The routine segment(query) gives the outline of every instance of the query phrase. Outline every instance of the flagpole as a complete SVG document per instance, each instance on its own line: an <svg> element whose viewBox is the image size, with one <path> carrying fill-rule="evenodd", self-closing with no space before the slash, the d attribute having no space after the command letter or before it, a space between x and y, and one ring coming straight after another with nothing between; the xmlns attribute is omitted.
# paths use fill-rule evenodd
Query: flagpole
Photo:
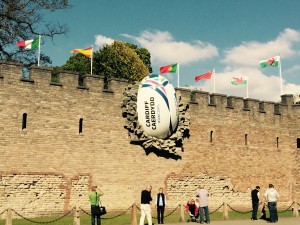
<svg viewBox="0 0 300 225"><path fill-rule="evenodd" d="M41 35L39 35L39 40L38 53L38 66L40 66L40 45L41 39Z"/></svg>
<svg viewBox="0 0 300 225"><path fill-rule="evenodd" d="M214 88L213 93L217 93L216 92L215 88L216 90L215 85L215 67L213 70L213 78L214 76L213 82Z"/></svg>
<svg viewBox="0 0 300 225"><path fill-rule="evenodd" d="M246 92L246 98L250 97L249 96L248 93L248 90L249 80L247 75L247 83L246 90L247 94Z"/></svg>
<svg viewBox="0 0 300 225"><path fill-rule="evenodd" d="M93 44L92 46L91 59L91 75L93 71L92 72L93 66Z"/></svg>
<svg viewBox="0 0 300 225"><path fill-rule="evenodd" d="M177 63L178 65L177 78L177 83L178 87L180 87L179 80L179 62Z"/></svg>
<svg viewBox="0 0 300 225"><path fill-rule="evenodd" d="M281 64L281 59L279 54L279 68L280 82L281 95L283 95L282 79Z"/></svg>

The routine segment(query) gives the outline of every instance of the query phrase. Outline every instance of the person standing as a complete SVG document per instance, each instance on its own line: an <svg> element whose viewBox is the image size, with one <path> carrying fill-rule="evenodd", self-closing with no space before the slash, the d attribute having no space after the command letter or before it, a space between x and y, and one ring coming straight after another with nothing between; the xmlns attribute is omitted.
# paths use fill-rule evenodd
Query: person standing
<svg viewBox="0 0 300 225"><path fill-rule="evenodd" d="M206 222L208 225L210 222L209 212L208 205L208 198L209 194L207 190L206 189L205 190L203 185L200 185L199 188L196 193L196 197L198 198L199 208L200 221L199 221L202 225L204 222L204 218L203 211L205 212L205 216Z"/></svg>
<svg viewBox="0 0 300 225"><path fill-rule="evenodd" d="M260 193L259 192L260 188L259 186L255 186L257 187L251 191L252 207L252 215L251 220L258 220L257 217L258 208L259 204L259 197Z"/></svg>
<svg viewBox="0 0 300 225"><path fill-rule="evenodd" d="M274 184L269 184L269 188L265 191L264 195L266 199L267 203L268 201L268 206L270 214L270 223L276 223L278 221L277 206L277 200L279 196L278 192L276 190L273 185Z"/></svg>
<svg viewBox="0 0 300 225"><path fill-rule="evenodd" d="M159 188L159 192L156 197L155 203L156 203L157 210L157 214L158 224L164 224L164 213L166 202L166 197L164 193L163 192L163 188L161 188L163 187Z"/></svg>
<svg viewBox="0 0 300 225"><path fill-rule="evenodd" d="M150 204L152 200L151 193L152 187L150 184L146 189L141 192L141 210L140 225L144 225L145 216L147 216L147 220L149 225L152 225L152 221L151 210Z"/></svg>
<svg viewBox="0 0 300 225"><path fill-rule="evenodd" d="M103 193L100 189L98 193L97 190L97 186L93 186L91 190L92 191L88 193L89 200L91 205L91 224L94 225L95 225L95 217L97 217L97 225L101 225L101 220L100 215L96 215L95 212L95 207L98 206L99 206L100 196L104 195L103 194Z"/></svg>

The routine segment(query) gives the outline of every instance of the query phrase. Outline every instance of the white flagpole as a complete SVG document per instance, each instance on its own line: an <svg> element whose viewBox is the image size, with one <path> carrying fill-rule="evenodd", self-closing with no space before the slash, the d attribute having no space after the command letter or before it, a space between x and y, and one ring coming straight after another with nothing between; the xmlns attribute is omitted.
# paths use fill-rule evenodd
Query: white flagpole
<svg viewBox="0 0 300 225"><path fill-rule="evenodd" d="M39 35L39 39L38 52L38 66L40 66L40 45L41 39L41 35Z"/></svg>
<svg viewBox="0 0 300 225"><path fill-rule="evenodd" d="M177 70L178 68L177 73L177 83L178 87L180 87L179 80L179 62L177 63L178 67Z"/></svg>
<svg viewBox="0 0 300 225"><path fill-rule="evenodd" d="M280 85L281 95L283 95L282 79L281 66L281 62L280 55L278 56L279 58L279 69L280 81Z"/></svg>
<svg viewBox="0 0 300 225"><path fill-rule="evenodd" d="M92 72L93 66L93 44L92 46L91 59L91 75L93 71Z"/></svg>
<svg viewBox="0 0 300 225"><path fill-rule="evenodd" d="M213 82L214 88L213 93L216 93L215 82L215 67L213 70Z"/></svg>
<svg viewBox="0 0 300 225"><path fill-rule="evenodd" d="M247 79L246 92L246 98L248 98L249 97L248 92L248 87L249 83L248 76L245 78Z"/></svg>

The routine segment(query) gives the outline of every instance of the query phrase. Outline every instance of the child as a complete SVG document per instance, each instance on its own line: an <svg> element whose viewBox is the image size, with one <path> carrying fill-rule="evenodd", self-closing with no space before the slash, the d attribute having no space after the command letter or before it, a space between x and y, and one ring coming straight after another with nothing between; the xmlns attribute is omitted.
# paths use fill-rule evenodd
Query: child
<svg viewBox="0 0 300 225"><path fill-rule="evenodd" d="M198 216L198 208L196 204L195 205L195 200L193 199L191 199L191 201L187 203L186 208L186 212L189 212L190 218L191 219L187 221L189 222L189 221L193 222L197 222L196 219Z"/></svg>

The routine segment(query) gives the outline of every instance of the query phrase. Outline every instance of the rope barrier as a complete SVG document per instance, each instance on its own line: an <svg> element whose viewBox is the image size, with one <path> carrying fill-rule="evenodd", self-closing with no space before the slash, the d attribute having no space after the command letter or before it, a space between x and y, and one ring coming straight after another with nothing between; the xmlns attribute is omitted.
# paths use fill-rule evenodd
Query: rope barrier
<svg viewBox="0 0 300 225"><path fill-rule="evenodd" d="M180 203L175 209L165 216L163 217L165 218L173 214L180 206ZM157 217L152 217L152 219L157 219Z"/></svg>
<svg viewBox="0 0 300 225"><path fill-rule="evenodd" d="M134 206L131 206L123 212L115 216L107 218L101 218L104 219L113 219L123 215L124 214Z"/></svg>
<svg viewBox="0 0 300 225"><path fill-rule="evenodd" d="M130 207L121 213L117 215L112 217L107 217L109 218L105 217L101 217L101 219L105 220L106 219L113 219L123 215L124 214L134 206L130 206ZM80 209L81 211L90 216L91 216L91 213L88 212L81 208Z"/></svg>
<svg viewBox="0 0 300 225"><path fill-rule="evenodd" d="M74 208L72 209L68 212L66 213L62 216L56 219L49 221L37 221L27 218L23 216L13 209L11 210L13 211L20 217L25 220L33 223L44 224L52 223L60 220L70 214L74 209Z"/></svg>
<svg viewBox="0 0 300 225"><path fill-rule="evenodd" d="M6 208L4 211L0 213L0 215L4 214L7 210Z"/></svg>
<svg viewBox="0 0 300 225"><path fill-rule="evenodd" d="M227 204L229 208L235 212L243 214L246 214L251 212L254 210L247 211L245 212L239 211L233 208L228 204Z"/></svg>
<svg viewBox="0 0 300 225"><path fill-rule="evenodd" d="M282 213L287 211L293 206L294 202L285 210L281 211L277 211L278 213Z"/></svg>
<svg viewBox="0 0 300 225"><path fill-rule="evenodd" d="M210 215L218 211L223 205L222 203L218 208L211 212L209 212Z"/></svg>
<svg viewBox="0 0 300 225"><path fill-rule="evenodd" d="M175 209L165 216L164 215L165 218L173 214L180 206L179 204Z"/></svg>

